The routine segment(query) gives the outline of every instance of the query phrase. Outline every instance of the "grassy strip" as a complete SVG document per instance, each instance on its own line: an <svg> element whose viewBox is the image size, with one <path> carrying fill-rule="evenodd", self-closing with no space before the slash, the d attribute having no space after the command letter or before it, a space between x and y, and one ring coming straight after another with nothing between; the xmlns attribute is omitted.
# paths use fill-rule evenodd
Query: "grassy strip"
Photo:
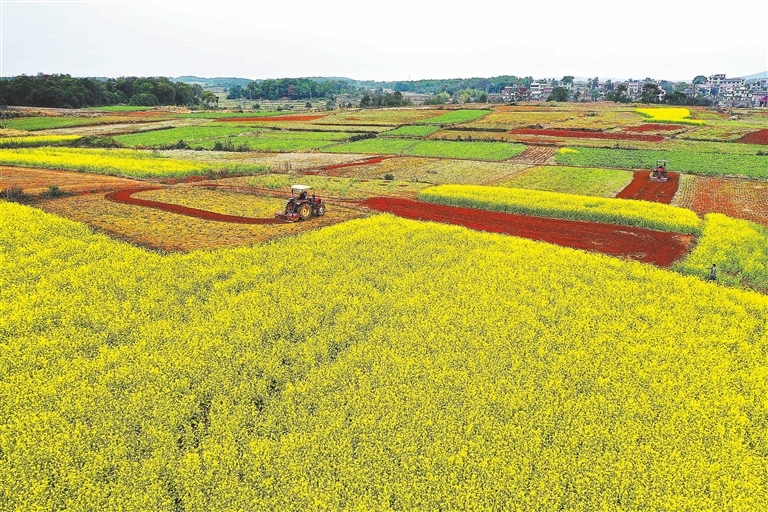
<svg viewBox="0 0 768 512"><path fill-rule="evenodd" d="M415 122L412 124L443 125L468 122L476 120L485 116L492 112L489 110L456 110L436 117L420 120Z"/></svg>
<svg viewBox="0 0 768 512"><path fill-rule="evenodd" d="M481 160L502 161L513 157L525 151L526 146L521 144L498 142L471 142L437 141L428 140L419 142L407 150L406 154L417 156Z"/></svg>
<svg viewBox="0 0 768 512"><path fill-rule="evenodd" d="M426 137L440 130L439 126L426 125L420 126L408 125L410 126L403 126L393 130L385 132L380 135L383 137Z"/></svg>
<svg viewBox="0 0 768 512"><path fill-rule="evenodd" d="M610 198L599 198L561 193L498 187L489 187L469 185L442 185L422 190L419 194L419 200L433 203L484 209L494 211L541 216L546 217L600 222L691 234L700 232L702 222L693 211L660 203Z"/></svg>
<svg viewBox="0 0 768 512"><path fill-rule="evenodd" d="M35 136L11 138L0 138L0 148L36 147L41 146L58 144L70 142L82 138L78 135L47 135L45 136Z"/></svg>
<svg viewBox="0 0 768 512"><path fill-rule="evenodd" d="M601 197L613 197L630 183L633 176L631 172L611 169L567 167L563 166L539 166L515 175L497 184L499 186L556 192Z"/></svg>
<svg viewBox="0 0 768 512"><path fill-rule="evenodd" d="M641 150L594 148L579 147L561 149L555 157L555 161L564 165L613 168L638 169L651 169L656 159L664 159L669 161L668 167L669 171L715 176L731 175L753 178L768 178L768 159L764 156L709 153L698 153L691 151L669 150Z"/></svg>
<svg viewBox="0 0 768 512"><path fill-rule="evenodd" d="M695 249L682 261L673 267L682 273L706 277L712 264L716 264L718 268L718 281L725 284L756 289L763 292L768 292L768 229L758 224L746 220L734 219L719 213L705 214L702 234Z"/></svg>
<svg viewBox="0 0 768 512"><path fill-rule="evenodd" d="M62 148L37 148L35 149L6 149L0 151L0 164L25 166L52 169L62 169L95 173L149 178L176 177L207 174L213 172L256 173L266 170L265 166L249 164L215 164L207 162L172 159L154 152L145 152L133 150L112 149L108 150Z"/></svg>

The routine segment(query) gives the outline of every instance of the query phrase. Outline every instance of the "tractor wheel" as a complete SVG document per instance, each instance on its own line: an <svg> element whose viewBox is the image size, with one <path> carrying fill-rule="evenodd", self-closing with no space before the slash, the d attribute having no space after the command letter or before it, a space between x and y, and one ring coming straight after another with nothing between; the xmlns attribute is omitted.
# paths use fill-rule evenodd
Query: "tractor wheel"
<svg viewBox="0 0 768 512"><path fill-rule="evenodd" d="M326 210L325 206L324 204L320 204L317 209L317 214L318 216L322 216L325 214Z"/></svg>
<svg viewBox="0 0 768 512"><path fill-rule="evenodd" d="M303 203L305 204L300 205L298 209L298 213L300 217L301 220L305 220L309 218L311 215L312 211L311 206L307 203Z"/></svg>

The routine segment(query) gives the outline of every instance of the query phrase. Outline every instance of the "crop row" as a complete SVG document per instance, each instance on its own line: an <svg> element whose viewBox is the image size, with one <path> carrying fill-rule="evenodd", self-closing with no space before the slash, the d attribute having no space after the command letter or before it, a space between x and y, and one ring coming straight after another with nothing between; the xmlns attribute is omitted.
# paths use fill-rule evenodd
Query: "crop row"
<svg viewBox="0 0 768 512"><path fill-rule="evenodd" d="M92 233L87 228L31 208L0 202L0 258L3 270L0 306L0 448L0 497L8 510L331 510L588 509L765 509L768 501L764 462L768 409L764 363L768 342L766 296L720 287L644 265L510 237L381 216L341 224L262 246L163 257ZM312 248L309 264L301 248Z"/></svg>
<svg viewBox="0 0 768 512"><path fill-rule="evenodd" d="M701 228L701 221L693 211L664 204L641 201L583 196L554 192L498 187L491 187L467 185L443 185L419 191L419 199L424 201L455 206L463 206L503 212L558 218L601 222L683 233L698 233Z"/></svg>
<svg viewBox="0 0 768 512"><path fill-rule="evenodd" d="M574 149L560 150L555 158L556 162L566 165L634 169L650 169L657 159L668 160L668 170L673 171L715 176L720 175L742 176L752 178L768 178L768 157L757 155L708 153L685 150L641 150L594 148L579 147Z"/></svg>
<svg viewBox="0 0 768 512"><path fill-rule="evenodd" d="M0 138L0 148L19 147L33 147L58 144L71 142L80 138L80 135L43 135L41 136L34 136L16 137Z"/></svg>

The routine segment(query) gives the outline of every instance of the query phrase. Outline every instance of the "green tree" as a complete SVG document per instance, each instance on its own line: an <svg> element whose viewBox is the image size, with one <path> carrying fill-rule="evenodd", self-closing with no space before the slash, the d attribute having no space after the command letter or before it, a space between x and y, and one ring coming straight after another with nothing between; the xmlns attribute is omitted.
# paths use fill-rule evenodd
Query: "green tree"
<svg viewBox="0 0 768 512"><path fill-rule="evenodd" d="M693 80L692 84L695 85L699 85L707 82L708 78L705 76L701 75L697 75Z"/></svg>
<svg viewBox="0 0 768 512"><path fill-rule="evenodd" d="M658 85L651 82L646 82L643 86L641 93L641 101L648 104L655 103L659 103L659 97L662 92Z"/></svg>
<svg viewBox="0 0 768 512"><path fill-rule="evenodd" d="M568 100L569 90L563 87L555 87L548 97L546 101L564 102Z"/></svg>
<svg viewBox="0 0 768 512"><path fill-rule="evenodd" d="M215 94L210 91L206 91L202 93L201 99L202 103L207 107L205 108L210 108L211 105L215 103L218 108L218 98Z"/></svg>

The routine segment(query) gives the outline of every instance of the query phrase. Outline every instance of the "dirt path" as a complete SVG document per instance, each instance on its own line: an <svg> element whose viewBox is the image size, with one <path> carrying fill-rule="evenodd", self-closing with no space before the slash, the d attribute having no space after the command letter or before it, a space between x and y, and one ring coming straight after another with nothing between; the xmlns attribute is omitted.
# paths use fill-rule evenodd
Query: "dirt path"
<svg viewBox="0 0 768 512"><path fill-rule="evenodd" d="M164 187L140 187L136 188L125 189L109 193L104 197L109 200L120 203L142 206L202 219L207 220L244 224L281 224L285 222L272 218L254 218L226 215L199 209L191 208L179 205L135 198L131 197L135 193L160 189Z"/></svg>
<svg viewBox="0 0 768 512"><path fill-rule="evenodd" d="M433 204L398 198L372 198L361 202L362 206L378 211L390 212L406 218L455 224L478 230L506 234L553 243L558 245L592 251L654 264L663 267L670 265L689 251L694 236L645 229L590 222L544 218Z"/></svg>
<svg viewBox="0 0 768 512"><path fill-rule="evenodd" d="M559 147L539 146L529 146L524 152L506 161L509 163L520 164L543 165L554 164L554 157Z"/></svg>
<svg viewBox="0 0 768 512"><path fill-rule="evenodd" d="M634 171L632 182L628 185L615 196L616 198L633 199L670 204L678 189L679 183L679 174L670 172L666 182L654 182L650 181L650 171Z"/></svg>
<svg viewBox="0 0 768 512"><path fill-rule="evenodd" d="M305 171L301 174L308 175L321 175L330 176L341 175L338 173L329 172L348 168L352 167L376 164L390 158L394 158L394 156L375 156L364 160L339 164L326 165L317 170Z"/></svg>

